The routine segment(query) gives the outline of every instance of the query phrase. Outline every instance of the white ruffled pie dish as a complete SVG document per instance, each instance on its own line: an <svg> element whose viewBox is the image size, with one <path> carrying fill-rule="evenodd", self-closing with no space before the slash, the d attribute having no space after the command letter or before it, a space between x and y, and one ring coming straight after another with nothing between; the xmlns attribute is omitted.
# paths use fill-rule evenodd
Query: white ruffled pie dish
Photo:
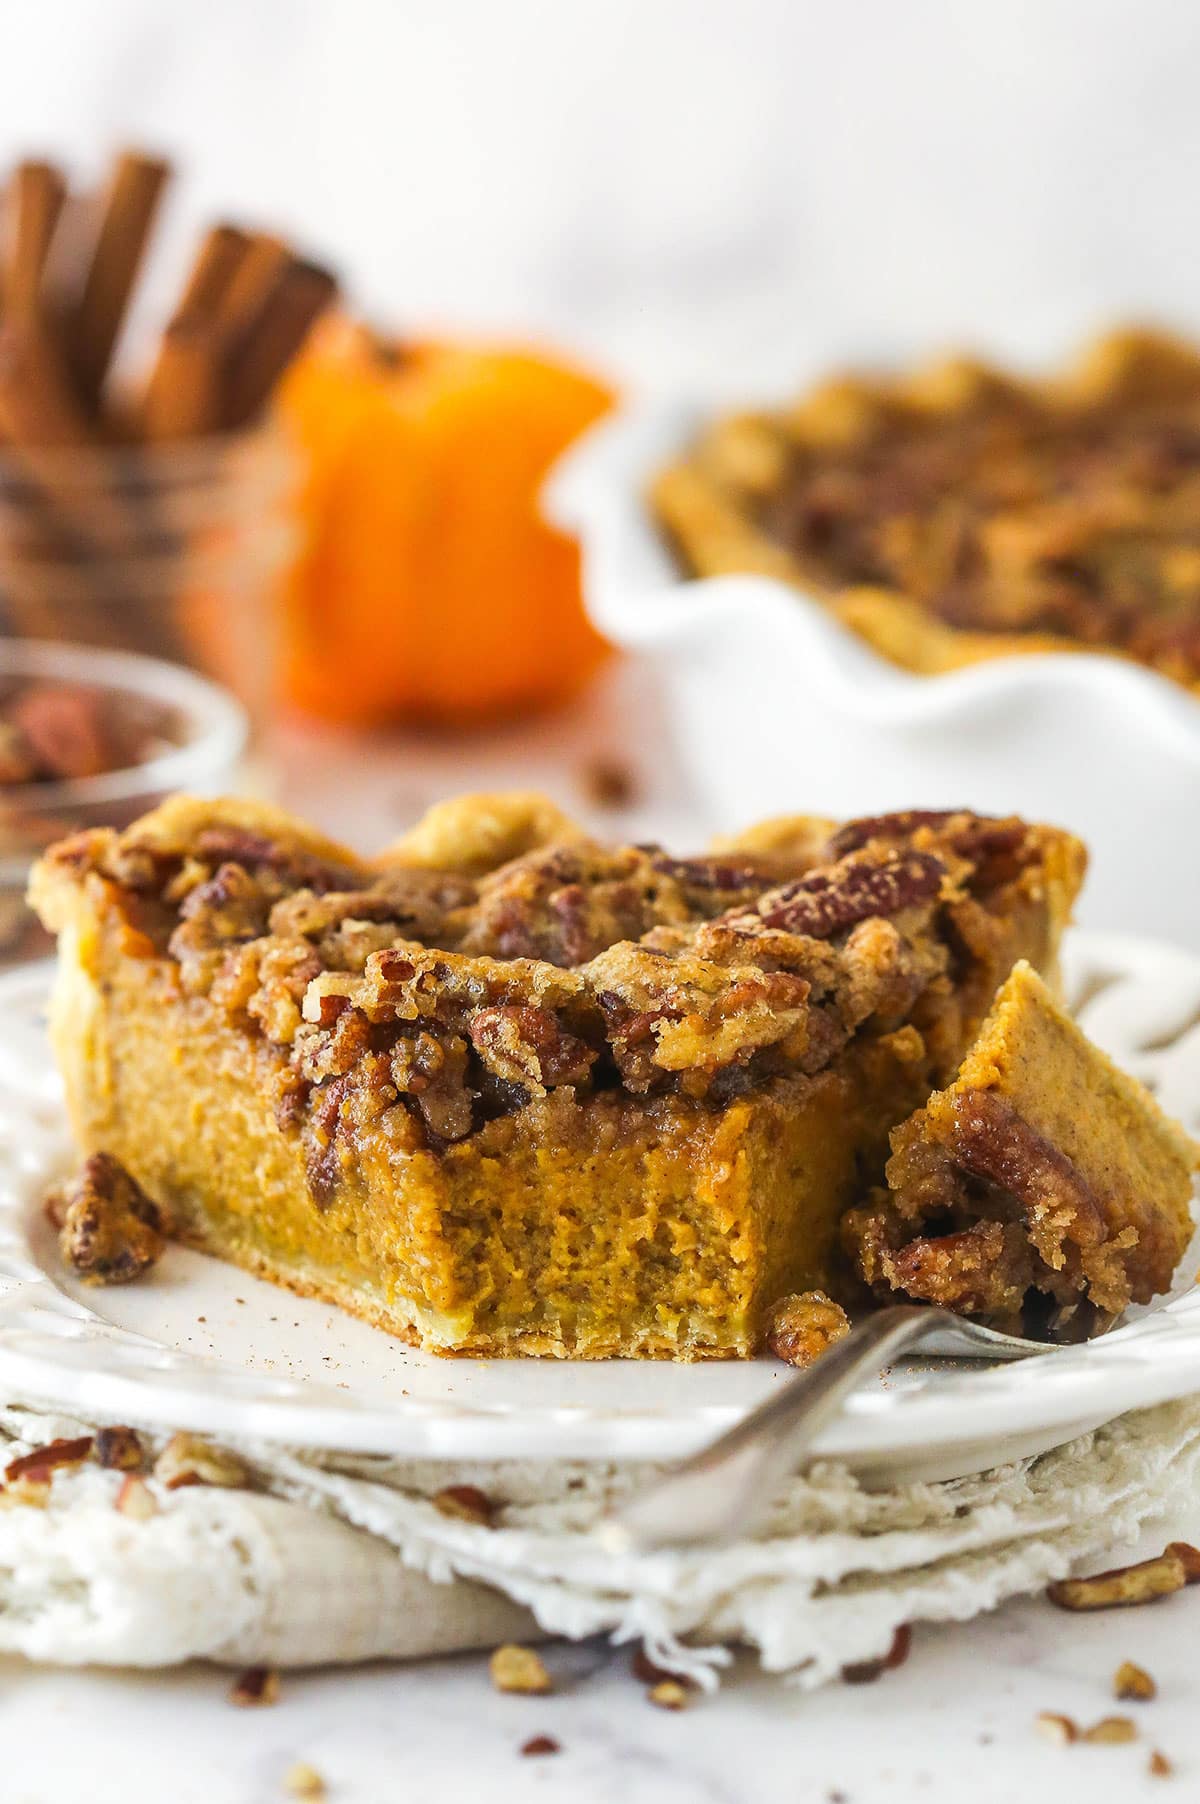
<svg viewBox="0 0 1200 1804"><path fill-rule="evenodd" d="M582 541L585 598L595 625L617 645L645 654L657 665L675 751L696 789L699 808L716 832L771 814L810 811L839 818L911 806L968 806L981 812L1015 812L1072 828L1087 840L1094 858L1078 916L1087 925L1150 934L1200 951L1200 701L1164 677L1118 658L1087 652L1006 657L937 676L913 675L886 662L819 605L779 580L752 575L689 580L680 573L643 499L655 471L690 443L702 419L695 407L663 403L628 411L594 430L559 464L546 493L547 512Z"/></svg>

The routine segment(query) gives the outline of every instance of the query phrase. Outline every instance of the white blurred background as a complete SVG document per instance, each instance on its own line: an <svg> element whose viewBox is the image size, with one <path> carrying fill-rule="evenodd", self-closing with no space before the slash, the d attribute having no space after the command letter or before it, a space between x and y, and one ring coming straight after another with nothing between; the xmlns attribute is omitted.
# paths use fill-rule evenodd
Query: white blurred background
<svg viewBox="0 0 1200 1804"><path fill-rule="evenodd" d="M639 385L719 392L782 386L832 358L901 355L955 341L1033 359L1051 355L1112 315L1149 314L1199 328L1200 7L1164 0L606 0L6 0L0 83L0 157L46 148L94 170L114 141L136 140L174 153L186 173L159 250L162 284L175 272L200 220L227 212L286 228L340 267L363 307L388 325L468 324L539 333L574 345Z"/></svg>

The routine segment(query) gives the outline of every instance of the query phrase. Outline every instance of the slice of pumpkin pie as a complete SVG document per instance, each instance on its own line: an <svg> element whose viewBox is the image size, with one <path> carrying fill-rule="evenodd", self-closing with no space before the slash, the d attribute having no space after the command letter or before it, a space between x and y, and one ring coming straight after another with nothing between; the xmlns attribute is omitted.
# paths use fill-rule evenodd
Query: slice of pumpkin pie
<svg viewBox="0 0 1200 1804"><path fill-rule="evenodd" d="M466 1353L689 1358L747 1356L760 1344L771 1305L786 1294L837 1285L841 1216L883 1172L890 1130L951 1076L1001 981L1022 956L1053 977L1057 943L1084 869L1080 843L1059 830L961 813L895 815L834 827L807 817L771 823L699 857L596 843L539 797L471 797L436 809L399 845L368 862L277 811L246 802L175 799L123 832L91 831L59 844L36 869L32 894L60 943L52 1030L80 1149L111 1154L164 1210L176 1236L264 1276L330 1300L432 1351Z"/></svg>

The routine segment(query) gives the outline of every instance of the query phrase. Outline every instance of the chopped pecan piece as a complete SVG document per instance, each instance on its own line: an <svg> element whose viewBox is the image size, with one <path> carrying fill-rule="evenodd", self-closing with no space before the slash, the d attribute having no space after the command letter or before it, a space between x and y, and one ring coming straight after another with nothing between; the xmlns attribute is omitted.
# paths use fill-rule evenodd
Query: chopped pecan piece
<svg viewBox="0 0 1200 1804"><path fill-rule="evenodd" d="M47 1213L59 1229L59 1244L64 1259L86 1283L109 1284L129 1282L148 1270L159 1258L165 1245L163 1212L116 1159L102 1151L88 1158L79 1177L47 1197Z"/></svg>
<svg viewBox="0 0 1200 1804"><path fill-rule="evenodd" d="M469 1048L466 1040L457 1035L439 1039L433 1033L422 1032L398 1041L390 1058L390 1076L400 1094L413 1098L425 1126L436 1142L455 1142L469 1134L474 1123L474 1098L467 1082Z"/></svg>
<svg viewBox="0 0 1200 1804"><path fill-rule="evenodd" d="M688 1688L694 1688L696 1682L685 1675L662 1666L654 1661L648 1654L643 1643L636 1649L631 1660L631 1672L634 1678L645 1685L650 1686L666 1681L676 1683Z"/></svg>
<svg viewBox="0 0 1200 1804"><path fill-rule="evenodd" d="M241 1707L259 1707L273 1705L279 1701L280 1685L278 1671L265 1665L246 1668L235 1680L228 1693L230 1702Z"/></svg>
<svg viewBox="0 0 1200 1804"><path fill-rule="evenodd" d="M933 854L913 851L889 851L876 856L866 852L852 854L828 869L813 871L759 898L756 912L765 926L822 940L869 917L889 917L936 898L947 877L947 866Z"/></svg>
<svg viewBox="0 0 1200 1804"><path fill-rule="evenodd" d="M499 1506L478 1487L468 1484L445 1486L434 1494L431 1501L440 1514L447 1517L487 1527L493 1526Z"/></svg>
<svg viewBox="0 0 1200 1804"><path fill-rule="evenodd" d="M277 874L288 891L306 889L321 894L331 890L352 890L360 873L351 866L315 854L293 840L277 839L232 823L225 822L202 828L196 836L195 851L199 857L213 864L231 862L256 873L267 871Z"/></svg>
<svg viewBox="0 0 1200 1804"><path fill-rule="evenodd" d="M580 965L618 941L635 940L657 923L689 921L689 908L677 882L656 868L652 854L640 847L605 848L584 842L539 848L483 879L473 919L461 943L464 951L503 959L526 958L565 968Z"/></svg>
<svg viewBox="0 0 1200 1804"><path fill-rule="evenodd" d="M884 1656L873 1660L849 1664L843 1667L841 1677L845 1683L854 1684L870 1683L876 1681L886 1672L902 1665L907 1659L911 1649L912 1632L910 1624L900 1624L895 1631L890 1648Z"/></svg>
<svg viewBox="0 0 1200 1804"><path fill-rule="evenodd" d="M249 1474L243 1462L235 1455L192 1434L181 1432L173 1436L156 1458L153 1474L169 1491L196 1484L227 1488L245 1488L249 1482Z"/></svg>
<svg viewBox="0 0 1200 1804"><path fill-rule="evenodd" d="M524 1087L530 1094L539 1095L556 1086L585 1083L598 1054L584 1040L564 1030L551 1011L526 1005L509 1005L478 1010L470 1025L470 1041L487 1066L501 1079Z"/></svg>
<svg viewBox="0 0 1200 1804"><path fill-rule="evenodd" d="M1125 1567L1110 1569L1087 1577L1056 1581L1047 1588L1047 1598L1057 1607L1072 1611L1087 1611L1136 1605L1153 1601L1183 1588L1187 1581L1186 1570L1181 1560L1169 1551L1157 1556Z"/></svg>
<svg viewBox="0 0 1200 1804"><path fill-rule="evenodd" d="M1173 1541L1165 1548L1165 1553L1179 1559L1184 1568L1186 1584L1191 1585L1200 1583L1200 1550L1191 1544L1179 1541Z"/></svg>
<svg viewBox="0 0 1200 1804"><path fill-rule="evenodd" d="M534 1650L515 1644L503 1644L494 1651L489 1660L490 1675L495 1689L502 1692L536 1695L549 1693L553 1688L550 1676L542 1660Z"/></svg>
<svg viewBox="0 0 1200 1804"><path fill-rule="evenodd" d="M891 843L910 840L917 831L923 828L940 828L959 817L959 811L909 809L873 816L857 817L845 822L830 835L824 849L826 858L839 859L862 849L875 839ZM984 817L977 817L964 814L963 818L982 821Z"/></svg>
<svg viewBox="0 0 1200 1804"><path fill-rule="evenodd" d="M323 1800L326 1796L327 1788L323 1777L318 1770L306 1762L296 1762L288 1769L283 1780L284 1788L291 1796L313 1800Z"/></svg>
<svg viewBox="0 0 1200 1804"><path fill-rule="evenodd" d="M776 1357L798 1368L806 1368L850 1331L850 1322L845 1310L821 1290L785 1296L771 1308L767 1316L766 1345Z"/></svg>
<svg viewBox="0 0 1200 1804"><path fill-rule="evenodd" d="M627 809L634 801L637 787L634 773L630 766L617 758L600 755L588 761L581 770L581 787L587 800L597 807L608 809Z"/></svg>
<svg viewBox="0 0 1200 1804"><path fill-rule="evenodd" d="M1156 1777L1172 1777L1175 1771L1173 1764L1162 1751L1156 1749L1151 1752L1148 1763L1147 1770L1150 1775Z"/></svg>
<svg viewBox="0 0 1200 1804"><path fill-rule="evenodd" d="M113 731L110 700L103 691L81 685L34 682L6 704L7 724L16 742L24 748L26 767L13 781L57 781L87 779L118 768L125 762L138 762Z"/></svg>
<svg viewBox="0 0 1200 1804"><path fill-rule="evenodd" d="M62 1468L80 1465L87 1460L93 1446L94 1436L86 1435L72 1438L59 1438L8 1463L4 1471L5 1484L9 1485L22 1480L35 1483L48 1482L55 1471Z"/></svg>
<svg viewBox="0 0 1200 1804"><path fill-rule="evenodd" d="M135 1473L129 1473L124 1477L114 1504L117 1511L135 1521L146 1521L158 1514L158 1504L146 1481Z"/></svg>
<svg viewBox="0 0 1200 1804"><path fill-rule="evenodd" d="M535 1757L553 1755L561 1751L561 1744L554 1738L544 1734L531 1737L521 1745L520 1752L523 1756Z"/></svg>
<svg viewBox="0 0 1200 1804"><path fill-rule="evenodd" d="M50 1479L17 1478L0 1489L0 1508L29 1507L44 1509L48 1506L51 1493Z"/></svg>
<svg viewBox="0 0 1200 1804"><path fill-rule="evenodd" d="M702 1094L728 1067L746 1068L755 1057L771 1050L782 1060L801 1058L813 1042L812 984L808 976L788 971L767 971L749 962L732 965L690 950L671 957L655 946L618 945L593 961L587 969L605 1016L606 1034L626 1088L637 1094L668 1087L673 1079L689 1093Z"/></svg>
<svg viewBox="0 0 1200 1804"><path fill-rule="evenodd" d="M140 1470L145 1460L145 1453L139 1434L130 1426L109 1426L98 1430L95 1439L94 1453L97 1463L104 1468L126 1471Z"/></svg>
<svg viewBox="0 0 1200 1804"><path fill-rule="evenodd" d="M689 1693L687 1688L677 1680L668 1678L660 1681L650 1687L647 1693L648 1701L659 1708L675 1711L686 1709L689 1701Z"/></svg>
<svg viewBox="0 0 1200 1804"><path fill-rule="evenodd" d="M1109 1716L1102 1719L1082 1732L1080 1739L1085 1742L1099 1744L1117 1744L1126 1743L1136 1740L1138 1736L1137 1726L1130 1718L1123 1716Z"/></svg>
<svg viewBox="0 0 1200 1804"><path fill-rule="evenodd" d="M1068 1745L1078 1740L1080 1732L1077 1725L1072 1718L1063 1714L1051 1712L1042 1712L1035 1718L1035 1726L1042 1737L1060 1746Z"/></svg>
<svg viewBox="0 0 1200 1804"><path fill-rule="evenodd" d="M839 859L874 842L895 845L914 843L922 850L951 854L957 859L967 861L972 868L965 881L971 890L989 890L1019 875L1030 829L1019 817L986 817L964 810L942 811L911 810L847 822L830 837L825 856Z"/></svg>
<svg viewBox="0 0 1200 1804"><path fill-rule="evenodd" d="M1113 1694L1119 1701L1149 1701L1157 1697L1157 1685L1150 1674L1134 1662L1124 1660L1115 1673L1113 1680Z"/></svg>

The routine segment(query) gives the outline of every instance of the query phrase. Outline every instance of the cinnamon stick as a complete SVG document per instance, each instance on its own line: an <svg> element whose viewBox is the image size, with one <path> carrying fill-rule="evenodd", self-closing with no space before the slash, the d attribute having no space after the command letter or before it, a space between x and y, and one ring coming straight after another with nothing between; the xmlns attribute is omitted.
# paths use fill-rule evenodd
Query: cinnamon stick
<svg viewBox="0 0 1200 1804"><path fill-rule="evenodd" d="M164 332L156 361L138 412L137 424L143 437L153 443L207 435L222 424L220 336L212 325L184 311Z"/></svg>
<svg viewBox="0 0 1200 1804"><path fill-rule="evenodd" d="M124 644L187 660L173 593L177 561L188 548L196 520L185 503L189 477L172 482L173 465L155 447L249 426L257 418L314 320L336 293L330 273L294 257L283 240L221 222L205 233L143 390L134 400L113 395L108 379L168 175L165 162L130 151L117 158L99 211L70 194L55 165L29 159L17 169L4 196L0 270L0 607L22 631Z"/></svg>
<svg viewBox="0 0 1200 1804"><path fill-rule="evenodd" d="M212 318L226 300L233 282L251 247L250 235L229 223L219 223L208 230L202 241L176 308L174 319L178 322Z"/></svg>
<svg viewBox="0 0 1200 1804"><path fill-rule="evenodd" d="M0 325L0 426L9 440L31 455L42 449L58 450L92 443L90 424L78 403L53 334L40 316L18 317L10 314Z"/></svg>
<svg viewBox="0 0 1200 1804"><path fill-rule="evenodd" d="M313 263L291 259L264 305L258 320L230 350L225 377L224 424L231 429L246 425L259 413L286 366L298 352L315 320L335 297L337 285L332 273Z"/></svg>
<svg viewBox="0 0 1200 1804"><path fill-rule="evenodd" d="M69 354L72 373L83 405L96 410L169 171L167 162L128 151L117 159L99 222L90 259L70 325Z"/></svg>
<svg viewBox="0 0 1200 1804"><path fill-rule="evenodd" d="M185 284L174 317L165 330L148 382L132 421L136 434L157 442L207 434L221 426L220 369L223 347L216 321L251 250L251 237L233 225L220 223L206 233Z"/></svg>
<svg viewBox="0 0 1200 1804"><path fill-rule="evenodd" d="M59 169L46 161L26 160L14 169L7 195L8 239L4 273L4 308L8 316L27 319L42 308L43 279L50 247L66 198L66 184Z"/></svg>
<svg viewBox="0 0 1200 1804"><path fill-rule="evenodd" d="M59 475L62 451L88 443L88 425L78 408L53 337L43 321L34 315L0 322L0 428L6 441L6 467L0 498L5 519L0 538L0 575L10 624L26 636L54 638L61 636L60 598L47 591L45 570L73 550L63 542L63 520L47 494Z"/></svg>
<svg viewBox="0 0 1200 1804"><path fill-rule="evenodd" d="M218 305L217 316L226 346L234 349L256 328L290 261L290 253L286 244L275 235L255 232L251 238Z"/></svg>

